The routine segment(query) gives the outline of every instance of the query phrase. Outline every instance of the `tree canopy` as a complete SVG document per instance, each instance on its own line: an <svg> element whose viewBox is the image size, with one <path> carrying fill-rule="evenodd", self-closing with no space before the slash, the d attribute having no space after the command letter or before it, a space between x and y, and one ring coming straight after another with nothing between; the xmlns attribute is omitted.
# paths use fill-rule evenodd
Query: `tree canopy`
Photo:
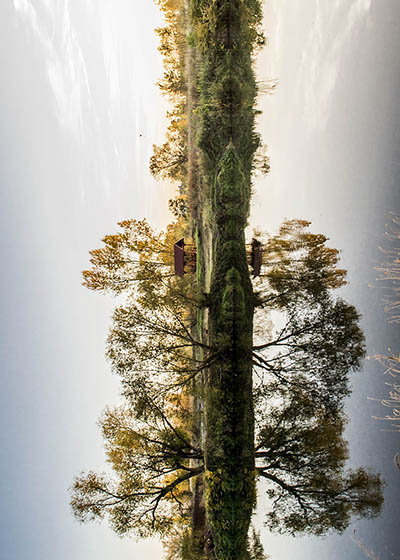
<svg viewBox="0 0 400 560"><path fill-rule="evenodd" d="M130 395L131 402L142 402L142 392L155 393L159 391L164 393L186 384L211 363L216 352L206 344L200 341L196 331L196 311L200 303L191 275L180 278L173 274L173 243L184 233L182 219L168 226L165 232L156 234L145 221L127 220L119 224L121 232L103 237L103 247L90 251L92 268L83 272L84 285L96 291L109 292L125 298L125 302L115 308L107 343L106 357L110 360L113 371L121 377L126 395ZM201 356L193 352L194 347L203 349Z"/></svg>
<svg viewBox="0 0 400 560"><path fill-rule="evenodd" d="M72 496L71 503L73 511L78 520L83 521L101 519L107 516L113 529L120 534L132 532L139 536L146 536L153 533L164 535L168 533L175 524L187 524L190 501L189 480L203 472L202 465L191 467L191 459L201 459L201 451L191 445L187 421L190 411L184 397L177 397L162 404L153 401L148 409L149 414L139 420L129 407L125 406L119 408L106 410L100 422L106 448L107 457L114 473L113 477L91 471L76 478L72 488Z"/></svg>
<svg viewBox="0 0 400 560"><path fill-rule="evenodd" d="M202 441L193 437L194 408L193 380L208 369L226 350L226 340L212 347L199 337L197 312L204 302L196 295L191 278L178 279L172 273L171 246L184 225L179 220L157 235L145 221L126 220L120 223L120 233L104 236L102 248L89 252L92 268L84 273L84 284L91 289L125 296L125 302L115 308L107 344L107 355L113 370L122 379L124 406L106 410L100 423L113 476L90 471L77 477L72 488L72 507L77 519L85 521L107 517L114 530L120 534L132 532L140 536L156 533L169 541L170 558L192 558L190 520L193 486L189 481L204 476L204 451ZM375 517L383 503L381 476L364 469L347 470L348 447L343 435L346 419L343 413L343 399L349 392L349 373L360 368L365 352L364 336L359 325L360 316L354 306L333 295L334 290L344 285L345 271L337 269L338 251L325 247L326 237L306 232L308 221L285 222L279 233L265 244L264 277L255 283L254 341L252 351L255 377L254 402L256 421L255 445L256 475L266 483L270 506L267 516L267 527L278 532L324 534L332 530L342 532L349 524L351 517ZM247 558L266 558L255 532L249 542Z"/></svg>

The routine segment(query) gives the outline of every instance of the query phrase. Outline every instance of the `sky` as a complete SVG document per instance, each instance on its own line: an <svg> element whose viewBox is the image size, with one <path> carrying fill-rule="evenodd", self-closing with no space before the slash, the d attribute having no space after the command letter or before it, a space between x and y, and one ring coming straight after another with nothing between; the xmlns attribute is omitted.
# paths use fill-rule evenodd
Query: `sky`
<svg viewBox="0 0 400 560"><path fill-rule="evenodd" d="M1 230L0 234L2 314L0 347L2 368L1 413L1 464L2 506L0 559L4 560L58 558L140 558L149 549L155 557L162 557L158 542L144 545L118 539L106 526L79 526L70 513L68 488L80 470L104 467L104 451L96 422L105 405L118 402L119 387L104 359L104 346L113 302L81 287L81 270L88 267L88 250L98 247L103 235L114 232L120 219L148 216L155 228L163 226L168 218L167 201L172 191L169 186L156 183L149 175L148 164L153 144L163 140L165 105L154 82L163 74L154 28L163 22L153 2L132 1L8 0L0 3L1 50L0 131Z"/></svg>
<svg viewBox="0 0 400 560"><path fill-rule="evenodd" d="M0 560L110 558L162 558L160 545L155 541L138 542L118 539L105 524L81 526L75 522L69 509L68 488L81 469L104 469L104 452L96 421L106 404L118 403L118 384L104 359L104 347L113 301L82 288L80 272L88 266L88 253L121 219L146 217L159 229L170 219L166 206L172 187L154 181L147 170L153 144L163 141L166 105L154 83L163 75L154 28L161 24L161 16L151 0L4 0L0 5L1 50L0 125L0 239L2 312L0 346L2 370L0 415L2 508ZM400 6L397 0L269 0L265 5L265 29L270 42L257 59L258 80L277 79L278 86L273 96L261 96L258 128L269 151L272 172L256 181L250 223L272 231L285 217L310 219L313 231L328 235L331 245L342 250L342 265L348 269L350 283L342 295L361 310L370 355L398 346L398 331L386 324L378 290L368 287L374 282L388 211L400 209L400 110L397 105L400 77ZM381 369L370 359L363 371L354 376L354 393L348 404L351 462L382 469L388 482L384 515L380 520L354 523L348 534L320 540L273 537L262 529L264 547L274 560L312 558L361 560L364 556L350 538L354 527L360 539L387 560L400 550L397 528L400 474L393 467L392 456L399 449L397 434L388 434L372 416L381 414L380 403L367 398L384 395L385 389ZM266 506L261 491L256 524L262 528L262 510Z"/></svg>

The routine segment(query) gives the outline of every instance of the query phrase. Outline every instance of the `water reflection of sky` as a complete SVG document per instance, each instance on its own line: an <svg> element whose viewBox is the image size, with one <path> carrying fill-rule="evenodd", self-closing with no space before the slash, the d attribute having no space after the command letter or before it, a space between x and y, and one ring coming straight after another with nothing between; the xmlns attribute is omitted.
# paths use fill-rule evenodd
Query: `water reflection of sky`
<svg viewBox="0 0 400 560"><path fill-rule="evenodd" d="M378 290L367 286L377 278L374 269L383 258L377 247L384 243L384 233L390 209L400 211L400 112L398 101L400 78L400 6L397 1L293 1L289 3L270 0L265 8L265 27L270 46L259 57L259 80L276 79L280 82L276 94L260 99L261 116L258 125L271 156L271 174L257 182L257 192L253 201L252 224L275 228L284 217L299 217L311 220L313 230L328 235L331 245L341 249L343 266L348 269L350 285L341 293L362 312L369 354L384 353L389 347L400 352L399 328L387 325ZM317 539L284 539L263 533L266 550L277 560L285 558L332 558L361 559L366 557L350 539L353 528L368 548L380 553L383 560L400 551L398 524L400 497L400 473L395 468L392 457L400 448L400 434L381 431L385 426L372 419L373 415L382 415L384 411L379 402L367 398L384 396L387 390L381 366L373 360L368 360L363 371L353 376L353 394L347 406L351 421L347 432L350 443L352 465L370 466L382 471L388 484L385 494L386 500L382 517L372 521L355 522L346 535Z"/></svg>

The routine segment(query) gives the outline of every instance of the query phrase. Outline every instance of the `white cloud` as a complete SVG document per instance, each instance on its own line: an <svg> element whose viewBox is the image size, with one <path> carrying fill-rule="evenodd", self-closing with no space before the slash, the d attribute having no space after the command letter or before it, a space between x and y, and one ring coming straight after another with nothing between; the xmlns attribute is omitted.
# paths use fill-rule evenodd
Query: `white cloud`
<svg viewBox="0 0 400 560"><path fill-rule="evenodd" d="M103 60L108 83L109 90L110 112L120 111L121 107L121 93L120 62L122 45L119 43L117 27L113 10L112 5L104 5L100 13L100 17L102 41Z"/></svg>
<svg viewBox="0 0 400 560"><path fill-rule="evenodd" d="M28 20L28 22L31 26L36 36L40 35L37 12L31 3L27 0L14 0L14 4L15 10Z"/></svg>
<svg viewBox="0 0 400 560"><path fill-rule="evenodd" d="M15 10L31 29L34 36L42 48L49 84L54 96L56 114L61 125L67 130L82 144L84 137L84 112L88 110L94 112L92 97L84 58L77 34L72 26L68 0L52 1L42 0L36 5L46 12L46 21L38 16L38 12L33 3L28 0L14 0Z"/></svg>

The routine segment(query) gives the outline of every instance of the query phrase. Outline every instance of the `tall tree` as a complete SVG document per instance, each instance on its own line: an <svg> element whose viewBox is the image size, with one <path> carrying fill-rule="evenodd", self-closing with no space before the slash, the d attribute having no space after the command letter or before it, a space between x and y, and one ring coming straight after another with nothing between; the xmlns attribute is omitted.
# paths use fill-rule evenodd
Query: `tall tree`
<svg viewBox="0 0 400 560"><path fill-rule="evenodd" d="M84 285L94 290L125 295L126 303L116 308L112 317L112 323L107 346L107 354L113 369L122 379L125 393L134 407L141 411L146 396L154 396L159 390L164 394L186 385L211 362L213 354L208 346L200 342L195 332L196 310L199 303L190 275L180 279L172 273L173 244L183 233L185 226L184 219L179 219L167 227L165 232L156 234L146 221L127 220L119 223L121 232L103 237L103 247L90 251L92 268L84 272ZM192 351L195 347L203 349L202 356Z"/></svg>
<svg viewBox="0 0 400 560"><path fill-rule="evenodd" d="M119 375L123 382L125 395L129 396L131 404L141 403L145 394L169 393L179 387L187 386L200 372L204 371L217 356L218 352L196 338L193 333L193 318L180 312L180 308L169 307L165 301L164 307L157 307L154 311L134 303L119 307L114 312L112 325L107 343L107 356L115 373ZM193 352L195 348L202 348L202 357L197 357L198 353Z"/></svg>
<svg viewBox="0 0 400 560"><path fill-rule="evenodd" d="M165 307L166 301L170 306L174 305L176 309L182 309L182 302L186 300L185 307L186 312L196 305L196 299L192 280L189 275L183 279L176 277L173 270L173 246L175 241L185 235L186 223L183 218L179 218L174 222L168 225L165 232L157 233L150 227L146 220L126 220L119 223L121 232L103 237L103 246L90 252L91 268L83 271L83 285L92 290L118 295L124 293L130 298L134 298L141 306L149 308Z"/></svg>
<svg viewBox="0 0 400 560"><path fill-rule="evenodd" d="M118 223L121 231L115 234L107 235L102 239L103 247L89 251L92 268L83 272L83 285L93 290L118 294L127 290L132 290L138 287L139 292L145 290L148 285L160 283L164 277L172 276L171 268L172 262L172 248L166 245L163 234L157 234L149 225L146 220L132 220L123 221Z"/></svg>
<svg viewBox="0 0 400 560"><path fill-rule="evenodd" d="M190 441L190 435L184 424L188 411L183 402L171 403L162 410L156 403L152 403L152 414L139 421L129 408L123 407L106 411L101 421L101 425L106 444L107 455L114 472L114 478L91 471L76 478L72 488L71 506L77 519L83 522L108 517L111 525L118 534L132 532L139 536L145 536L155 533L163 535L169 532L175 523L189 523L190 491L187 481L203 472L203 465L191 467L191 459L202 457L200 450L193 447Z"/></svg>

